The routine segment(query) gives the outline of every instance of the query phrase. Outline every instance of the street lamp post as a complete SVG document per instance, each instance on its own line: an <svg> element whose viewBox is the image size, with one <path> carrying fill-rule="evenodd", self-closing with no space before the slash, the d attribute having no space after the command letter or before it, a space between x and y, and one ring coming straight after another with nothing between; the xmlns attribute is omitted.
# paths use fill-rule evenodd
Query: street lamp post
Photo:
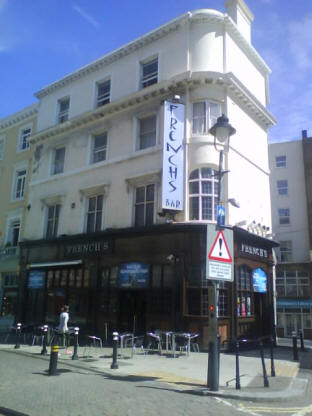
<svg viewBox="0 0 312 416"><path fill-rule="evenodd" d="M209 292L211 299L209 299L209 303L213 307L215 312L209 310L209 327L208 325L209 343L208 372L207 385L211 390L216 391L219 389L219 358L218 335L218 318L217 313L218 309L217 304L218 298L217 293L218 285L217 280L211 280L211 286ZM218 176L219 180L218 197L218 205L217 209L221 209L225 214L225 211L221 205L222 203L222 182L224 174L228 173L228 171L223 169L224 152L229 150L229 144L230 136L234 135L236 131L231 125L228 118L224 114L217 119L217 123L210 128L209 133L214 136L214 147L219 153L219 165ZM217 226L221 227L225 225L224 222L221 222L219 213L217 213Z"/></svg>

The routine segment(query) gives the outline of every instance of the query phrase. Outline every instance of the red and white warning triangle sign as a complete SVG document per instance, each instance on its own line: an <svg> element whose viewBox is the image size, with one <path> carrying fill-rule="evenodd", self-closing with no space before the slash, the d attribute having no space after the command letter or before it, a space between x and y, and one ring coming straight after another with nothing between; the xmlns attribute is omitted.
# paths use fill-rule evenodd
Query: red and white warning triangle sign
<svg viewBox="0 0 312 416"><path fill-rule="evenodd" d="M223 262L230 263L232 262L232 258L226 241L223 233L221 229L216 238L208 255L208 259L213 260L221 261Z"/></svg>

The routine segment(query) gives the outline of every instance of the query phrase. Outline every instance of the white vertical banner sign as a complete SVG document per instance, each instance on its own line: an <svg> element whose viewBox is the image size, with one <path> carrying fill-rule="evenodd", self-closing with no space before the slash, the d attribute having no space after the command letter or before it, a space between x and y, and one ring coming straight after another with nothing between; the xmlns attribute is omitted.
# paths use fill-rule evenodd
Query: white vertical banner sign
<svg viewBox="0 0 312 416"><path fill-rule="evenodd" d="M184 104L174 103L164 101L164 132L163 153L162 188L162 209L179 210L183 210L184 186L184 147L183 143L184 137Z"/></svg>

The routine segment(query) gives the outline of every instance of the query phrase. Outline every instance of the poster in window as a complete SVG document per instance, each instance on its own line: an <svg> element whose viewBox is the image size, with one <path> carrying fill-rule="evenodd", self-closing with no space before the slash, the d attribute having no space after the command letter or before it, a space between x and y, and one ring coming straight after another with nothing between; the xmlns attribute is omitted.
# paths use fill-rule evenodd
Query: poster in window
<svg viewBox="0 0 312 416"><path fill-rule="evenodd" d="M148 282L149 270L149 265L142 263L133 262L129 263L125 263L120 265L119 274L119 288L143 288L147 287Z"/></svg>
<svg viewBox="0 0 312 416"><path fill-rule="evenodd" d="M241 299L241 316L245 317L246 315L246 298L244 295Z"/></svg>
<svg viewBox="0 0 312 416"><path fill-rule="evenodd" d="M44 286L45 275L45 271L37 270L33 270L29 273L28 282L28 288L31 289L42 289Z"/></svg>
<svg viewBox="0 0 312 416"><path fill-rule="evenodd" d="M240 316L241 315L240 302L240 298L238 295L237 300L237 315Z"/></svg>
<svg viewBox="0 0 312 416"><path fill-rule="evenodd" d="M251 297L249 296L247 296L247 316L250 316L251 314Z"/></svg>
<svg viewBox="0 0 312 416"><path fill-rule="evenodd" d="M266 293L267 291L267 276L265 272L260 268L258 268L253 270L252 275L253 287L253 291L257 293Z"/></svg>

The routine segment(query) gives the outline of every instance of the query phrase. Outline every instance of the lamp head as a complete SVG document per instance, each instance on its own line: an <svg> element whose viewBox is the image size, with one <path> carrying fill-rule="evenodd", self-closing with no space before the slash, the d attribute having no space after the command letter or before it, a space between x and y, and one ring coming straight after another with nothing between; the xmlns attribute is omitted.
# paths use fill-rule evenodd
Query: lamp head
<svg viewBox="0 0 312 416"><path fill-rule="evenodd" d="M218 117L217 122L209 129L209 133L211 134L216 138L217 138L219 142L223 143L227 141L232 134L233 136L236 132L236 129L232 127L230 123L229 124L229 120L223 113L222 116Z"/></svg>

